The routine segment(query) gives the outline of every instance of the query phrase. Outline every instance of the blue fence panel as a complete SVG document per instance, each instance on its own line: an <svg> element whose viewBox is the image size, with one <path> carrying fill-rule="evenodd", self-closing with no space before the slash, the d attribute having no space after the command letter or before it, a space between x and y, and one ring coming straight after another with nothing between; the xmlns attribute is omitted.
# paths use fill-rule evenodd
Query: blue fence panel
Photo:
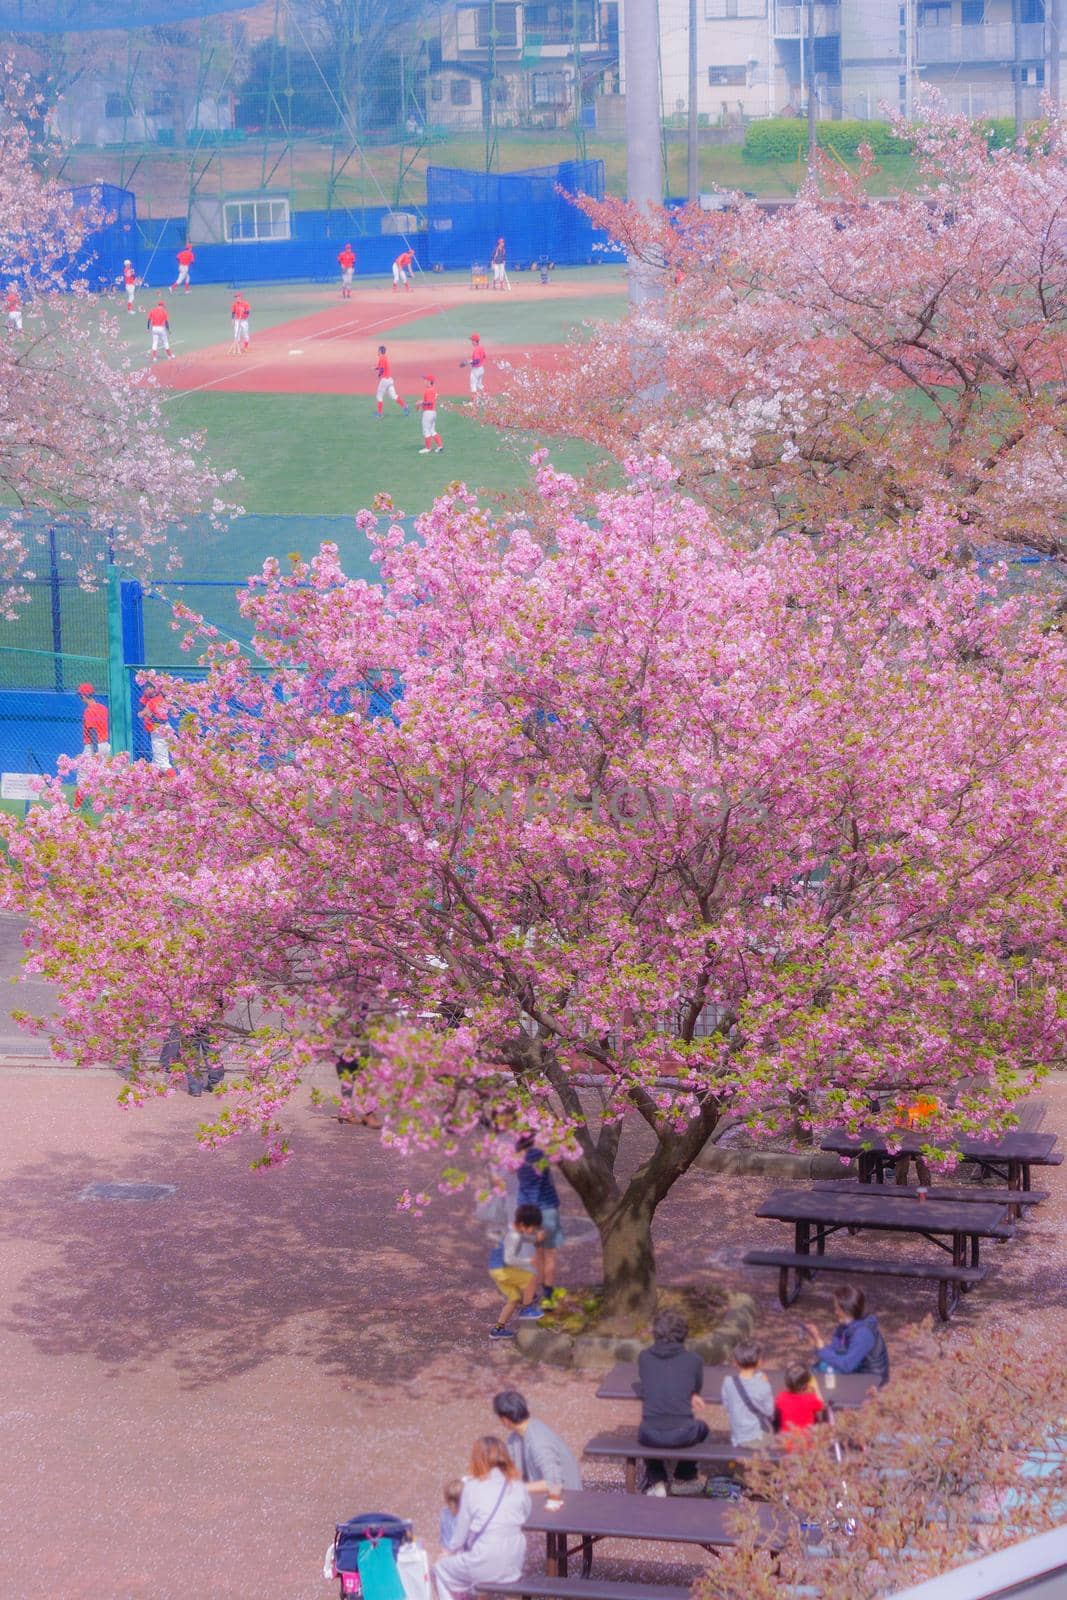
<svg viewBox="0 0 1067 1600"><path fill-rule="evenodd" d="M59 755L74 757L82 752L82 703L77 693L18 689L0 689L0 771L26 773L55 777Z"/></svg>
<svg viewBox="0 0 1067 1600"><path fill-rule="evenodd" d="M429 265L455 269L488 262L497 237L505 238L509 263L520 270L535 261L548 260L560 265L582 264L596 259L597 232L568 197L580 193L599 199L604 194L604 169L602 161L586 161L502 174L430 166L427 170L427 213Z"/></svg>

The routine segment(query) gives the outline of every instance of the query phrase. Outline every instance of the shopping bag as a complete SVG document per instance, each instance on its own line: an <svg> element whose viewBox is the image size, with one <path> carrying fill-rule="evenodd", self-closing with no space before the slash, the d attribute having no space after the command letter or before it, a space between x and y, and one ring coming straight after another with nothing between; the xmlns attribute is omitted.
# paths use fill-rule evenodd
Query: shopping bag
<svg viewBox="0 0 1067 1600"><path fill-rule="evenodd" d="M397 1553L397 1570L404 1590L405 1600L431 1600L430 1571L428 1556L423 1546L416 1541L402 1545Z"/></svg>

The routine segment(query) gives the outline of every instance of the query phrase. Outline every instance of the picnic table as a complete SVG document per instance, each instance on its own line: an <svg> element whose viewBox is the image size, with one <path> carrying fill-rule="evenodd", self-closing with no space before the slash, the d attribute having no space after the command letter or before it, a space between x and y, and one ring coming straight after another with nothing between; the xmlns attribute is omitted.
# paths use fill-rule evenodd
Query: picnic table
<svg viewBox="0 0 1067 1600"><path fill-rule="evenodd" d="M957 1141L955 1149L960 1161L978 1165L982 1171L998 1176L1010 1189L1030 1191L1032 1166L1059 1166L1062 1162L1062 1153L1055 1152L1056 1138L1054 1134L1016 1130L1008 1130L987 1140L967 1135ZM859 1180L884 1184L886 1170L894 1167L897 1155L917 1155L929 1140L921 1130L901 1130L899 1137L872 1130L862 1130L856 1135L841 1132L825 1135L820 1142L821 1150L856 1157Z"/></svg>
<svg viewBox="0 0 1067 1600"><path fill-rule="evenodd" d="M1007 1220L1008 1207L1001 1203L978 1203L896 1196L891 1187L871 1185L868 1193L844 1192L818 1188L776 1191L758 1209L756 1216L794 1222L796 1247L790 1257L774 1252L751 1252L746 1260L780 1267L779 1293L783 1305L793 1304L804 1279L811 1279L815 1270L883 1270L899 1276L937 1277L940 1285L939 1306L943 1320L948 1320L960 1295L982 1278L978 1246L981 1238L1007 1239L1015 1232ZM951 1265L827 1257L824 1250L827 1238L844 1228L853 1233L864 1229L917 1235L951 1255Z"/></svg>
<svg viewBox="0 0 1067 1600"><path fill-rule="evenodd" d="M567 1577L568 1557L581 1549L586 1572L590 1564L592 1545L604 1539L613 1538L696 1545L710 1551L735 1544L736 1538L727 1528L732 1503L707 1499L664 1499L597 1492L568 1490L563 1493L561 1507L551 1511L541 1496L525 1525L525 1532L546 1535L545 1569L552 1576ZM766 1549L773 1553L783 1548L791 1522L785 1511L763 1504L757 1508ZM580 1541L572 1549L568 1541L573 1539Z"/></svg>
<svg viewBox="0 0 1067 1600"><path fill-rule="evenodd" d="M835 1408L852 1409L860 1407L869 1394L872 1386L871 1374L835 1374L833 1389L827 1389L826 1382L827 1374L815 1374L823 1399ZM637 1363L619 1363L606 1374L596 1391L596 1398L610 1400L636 1400L635 1387L638 1377ZM729 1375L736 1375L736 1368L728 1365L705 1365L702 1398L709 1404L722 1404L722 1381ZM784 1376L781 1368L765 1368L773 1392L777 1393L783 1386Z"/></svg>

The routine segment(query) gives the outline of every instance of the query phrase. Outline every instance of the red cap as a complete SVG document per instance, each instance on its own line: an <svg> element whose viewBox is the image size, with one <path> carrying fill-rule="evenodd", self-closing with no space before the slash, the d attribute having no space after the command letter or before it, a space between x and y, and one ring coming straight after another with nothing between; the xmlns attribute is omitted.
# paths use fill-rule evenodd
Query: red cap
<svg viewBox="0 0 1067 1600"><path fill-rule="evenodd" d="M480 337L478 333L473 333L469 336L471 342L480 342Z"/></svg>
<svg viewBox="0 0 1067 1600"><path fill-rule="evenodd" d="M78 685L77 692L80 695L90 695L94 694L94 686L88 682L84 682Z"/></svg>
<svg viewBox="0 0 1067 1600"><path fill-rule="evenodd" d="M423 381L431 384L435 384L436 380L434 375L424 375Z"/></svg>

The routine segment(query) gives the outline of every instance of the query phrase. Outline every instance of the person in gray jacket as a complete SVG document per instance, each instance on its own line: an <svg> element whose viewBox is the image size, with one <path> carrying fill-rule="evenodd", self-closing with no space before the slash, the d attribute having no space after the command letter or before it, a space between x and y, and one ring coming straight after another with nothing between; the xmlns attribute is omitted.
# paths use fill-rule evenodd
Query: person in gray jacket
<svg viewBox="0 0 1067 1600"><path fill-rule="evenodd" d="M575 1456L561 1438L544 1422L531 1416L525 1397L513 1389L497 1393L493 1401L494 1413L507 1429L507 1449L530 1493L546 1492L552 1487L579 1491L582 1487L581 1473Z"/></svg>

